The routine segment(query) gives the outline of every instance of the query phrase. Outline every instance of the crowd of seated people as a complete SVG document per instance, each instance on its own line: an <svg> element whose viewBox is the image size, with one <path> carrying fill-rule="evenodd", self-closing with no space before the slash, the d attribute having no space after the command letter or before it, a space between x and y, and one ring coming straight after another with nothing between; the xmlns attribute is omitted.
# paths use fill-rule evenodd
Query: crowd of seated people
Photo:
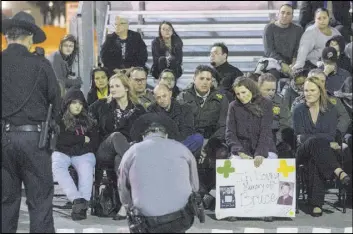
<svg viewBox="0 0 353 234"><path fill-rule="evenodd" d="M259 74L250 73L245 74L227 61L229 50L223 42L210 45L210 64L196 66L192 82L185 90L180 90L175 83L182 74L183 43L170 22L162 22L159 27L159 36L152 41L153 64L150 70L146 67L147 55L146 45L139 34L128 29L128 21L121 17L116 17L116 31L108 36L102 47L101 54L103 66L92 69L91 78L91 87L85 100L78 93L76 86L72 87L64 98L63 113L58 148L53 154L53 172L60 178L59 185L63 187L70 201L74 202L73 219L83 219L89 192L88 186L92 184L90 171L94 168L109 169L107 176L117 185L116 173L123 155L133 143L130 134L134 121L142 115L148 112L158 113L174 121L178 127L177 140L187 146L196 158L200 169L199 173L200 185L206 208L214 209L214 199L209 192L215 188L215 160L231 158L254 160L254 167L260 167L264 159L296 158L298 165L304 164L308 169L310 175L309 188L309 198L313 216L320 216L322 212L324 181L336 176L343 186L351 186L352 169L348 165L351 161L352 155L348 154L343 166L337 158L338 151L343 148L342 139L351 150L352 132L352 72L343 69L351 69L351 55L344 55L345 42L339 31L329 25L329 12L322 8L317 9L313 16L315 23L304 31L302 27L293 23L293 8L286 3L279 9L277 21L268 23L264 31L264 57L275 60L281 65L279 70L273 69L264 70ZM66 64L65 60L75 47L75 42L70 39L63 39L60 48L71 47L71 52L65 49L56 53ZM79 172L79 188L74 190L73 183L65 171L71 163ZM126 212L119 202L116 203L116 219L126 218ZM281 90L277 90L278 80L283 77L291 79ZM156 85L153 90L148 87L147 80L149 73L155 78ZM102 175L96 174L96 181L102 180ZM77 129L70 121L82 127ZM76 167L81 163L87 167ZM115 200L120 201L117 192ZM82 169L86 174L82 179Z"/></svg>

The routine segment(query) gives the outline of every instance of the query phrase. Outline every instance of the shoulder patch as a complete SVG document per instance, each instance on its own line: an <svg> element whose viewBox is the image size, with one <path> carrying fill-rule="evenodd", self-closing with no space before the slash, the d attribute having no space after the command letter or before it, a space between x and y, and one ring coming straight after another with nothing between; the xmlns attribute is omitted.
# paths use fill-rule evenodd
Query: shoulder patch
<svg viewBox="0 0 353 234"><path fill-rule="evenodd" d="M337 102L336 98L332 97L333 98L329 98L329 101L334 105L338 104L337 103Z"/></svg>
<svg viewBox="0 0 353 234"><path fill-rule="evenodd" d="M274 106L273 109L273 113L274 115L278 115L280 112L280 107L276 106Z"/></svg>
<svg viewBox="0 0 353 234"><path fill-rule="evenodd" d="M221 94L216 94L216 97L221 100L223 97L223 95Z"/></svg>

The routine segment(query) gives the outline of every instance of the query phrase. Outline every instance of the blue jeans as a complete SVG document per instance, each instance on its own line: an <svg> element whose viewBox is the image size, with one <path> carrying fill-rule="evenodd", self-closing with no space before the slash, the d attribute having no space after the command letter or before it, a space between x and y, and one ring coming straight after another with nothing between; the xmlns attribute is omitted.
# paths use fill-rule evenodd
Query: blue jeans
<svg viewBox="0 0 353 234"><path fill-rule="evenodd" d="M200 151L203 146L204 138L201 134L197 133L187 137L182 143L193 153Z"/></svg>
<svg viewBox="0 0 353 234"><path fill-rule="evenodd" d="M70 157L62 152L54 151L52 155L52 168L54 181L57 181L59 185L63 190L69 200L72 202L76 199L83 198L87 201L89 201L91 197L93 182L93 177L94 169L96 162L95 157L93 153L89 153L79 156L74 156ZM78 189L76 186L72 178L69 173L68 169L71 164L74 167L77 173L78 177Z"/></svg>

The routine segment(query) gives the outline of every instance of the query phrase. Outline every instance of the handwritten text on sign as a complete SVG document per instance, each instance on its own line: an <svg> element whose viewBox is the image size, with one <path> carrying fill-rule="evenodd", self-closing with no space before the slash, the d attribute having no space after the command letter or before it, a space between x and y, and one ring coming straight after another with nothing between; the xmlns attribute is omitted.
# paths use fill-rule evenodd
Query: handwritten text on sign
<svg viewBox="0 0 353 234"><path fill-rule="evenodd" d="M253 160L231 159L233 160L217 160L216 187L216 217L219 219L232 216L237 217L263 217L267 216L282 217L295 217L295 159L265 159L260 167L255 168ZM233 168L232 172L226 177L222 174L225 165L229 168Z"/></svg>

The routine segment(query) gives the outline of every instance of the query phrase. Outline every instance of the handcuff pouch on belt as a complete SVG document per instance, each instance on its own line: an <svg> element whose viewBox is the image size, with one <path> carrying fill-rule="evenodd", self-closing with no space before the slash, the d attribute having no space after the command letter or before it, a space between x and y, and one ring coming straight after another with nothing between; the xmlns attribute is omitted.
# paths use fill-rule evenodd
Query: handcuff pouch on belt
<svg viewBox="0 0 353 234"><path fill-rule="evenodd" d="M204 223L205 221L205 215L204 208L201 195L199 193L193 192L192 193L189 197L188 203L187 205L191 211L193 215L197 217L199 219L200 223Z"/></svg>
<svg viewBox="0 0 353 234"><path fill-rule="evenodd" d="M129 228L132 234L133 233L146 233L148 227L146 223L145 217L138 214L138 210L137 209L133 207L129 207L127 210L127 217Z"/></svg>

